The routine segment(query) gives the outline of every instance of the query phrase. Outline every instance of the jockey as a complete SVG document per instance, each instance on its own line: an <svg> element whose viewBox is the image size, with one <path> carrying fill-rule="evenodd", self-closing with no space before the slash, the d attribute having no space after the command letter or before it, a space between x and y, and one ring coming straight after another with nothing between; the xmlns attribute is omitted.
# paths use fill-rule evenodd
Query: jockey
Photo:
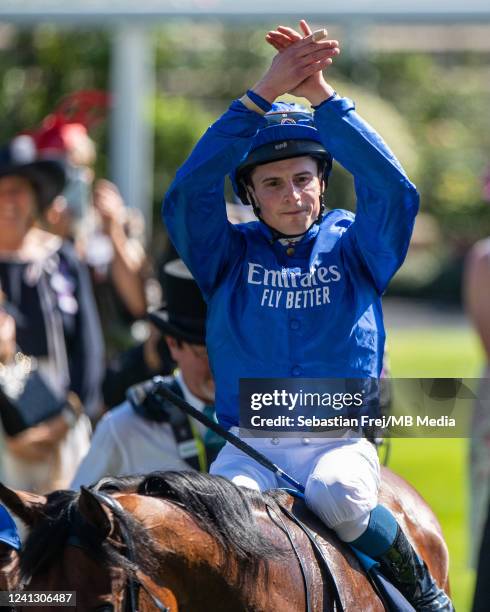
<svg viewBox="0 0 490 612"><path fill-rule="evenodd" d="M405 257L418 207L418 195L400 165L379 135L357 115L352 101L337 94L324 79L322 71L339 52L337 40L318 41L296 34L293 42L278 53L263 78L208 129L178 173L165 198L162 212L172 240L200 287L208 304L207 344L216 385L216 412L220 424L238 434L239 378L347 378L380 377L385 339L380 298ZM418 611L454 610L448 597L435 583L425 563L419 558L390 511L377 503L381 472L376 451L367 440L342 429L332 438L253 438L248 442L305 485L305 503L343 540L380 562L382 570ZM228 442L211 467L211 473L225 476L238 485L263 490L283 485L276 477ZM353 175L357 194L357 215L341 209L325 211L326 191L333 157ZM252 206L258 221L232 226L227 222L223 194L224 178L229 173L240 199ZM307 98L313 106L314 114L275 99L286 92ZM321 289L311 301L298 295L304 288L291 280L299 275ZM281 278L289 278L288 290L281 291ZM303 34L311 34L304 21ZM265 290L274 291L264 300Z"/></svg>

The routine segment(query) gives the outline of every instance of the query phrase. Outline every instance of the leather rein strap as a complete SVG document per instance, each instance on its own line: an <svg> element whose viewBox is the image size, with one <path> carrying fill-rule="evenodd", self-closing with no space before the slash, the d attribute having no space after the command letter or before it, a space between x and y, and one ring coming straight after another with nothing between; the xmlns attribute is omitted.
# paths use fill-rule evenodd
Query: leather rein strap
<svg viewBox="0 0 490 612"><path fill-rule="evenodd" d="M269 517L274 524L285 533L288 538L295 555L298 561L302 575L305 593L306 608L306 612L311 612L311 597L309 587L309 583L305 566L304 561L295 544L292 534L283 520L280 515L278 515L274 507L267 503L266 502L266 507Z"/></svg>
<svg viewBox="0 0 490 612"><path fill-rule="evenodd" d="M306 534L319 561L321 566L324 568L326 578L331 586L336 612L345 612L335 578L330 568L328 560L324 552L318 542L313 531L311 530L291 512L284 506L278 503L278 506L284 514L302 530ZM308 587L305 586L307 597L307 611L309 612L310 608L308 591ZM300 562L306 586L306 577L302 562ZM324 597L324 610L326 610L326 602ZM293 546L296 556L299 554Z"/></svg>
<svg viewBox="0 0 490 612"><path fill-rule="evenodd" d="M171 612L171 610L167 607L143 584L138 580L132 576L127 576L127 586L126 609L130 612L138 612L138 591L141 587L145 591L160 612ZM129 561L135 564L135 552L132 538L128 533L123 523L119 520L119 526L123 542L127 550L127 557ZM113 510L124 513L125 511L119 502L106 493L91 491L91 494L95 496L99 501ZM78 547L86 551L87 549L79 535L75 532L70 535L67 540L67 544Z"/></svg>

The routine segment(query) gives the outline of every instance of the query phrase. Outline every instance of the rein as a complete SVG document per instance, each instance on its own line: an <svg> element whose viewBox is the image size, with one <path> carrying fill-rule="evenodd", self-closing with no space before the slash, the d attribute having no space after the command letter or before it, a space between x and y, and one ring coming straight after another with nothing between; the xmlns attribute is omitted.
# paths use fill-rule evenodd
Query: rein
<svg viewBox="0 0 490 612"><path fill-rule="evenodd" d="M216 422L199 411L169 389L165 384L162 376L157 376L152 379L154 385L150 392L167 400L198 421L255 460L261 465L289 484L302 493L306 492L304 486L271 461L264 455L245 442L240 438L224 428Z"/></svg>
<svg viewBox="0 0 490 612"><path fill-rule="evenodd" d="M315 534L310 529L282 504L278 504L280 509L290 521L294 522L307 536L313 549L325 572L327 580L324 582L325 586L328 579L330 583L333 595L336 612L345 612L345 609L342 603L338 586L333 573L330 567L328 560L316 538Z"/></svg>
<svg viewBox="0 0 490 612"><path fill-rule="evenodd" d="M171 612L144 584L133 576L127 575L127 581L126 596L125 600L126 604L126 610L129 612L138 612L138 593L140 588L144 590L159 611L160 612ZM87 552L88 548L84 543L78 533L82 532L94 534L94 529L84 521L80 515L72 516L73 525L75 529L67 539L67 544L73 546L77 547ZM121 533L122 539L127 551L127 559L136 566L136 556L132 537L129 534L123 522L119 521L119 526ZM104 493L91 491L91 494L95 496L100 502L108 507L112 510L121 513L125 512L121 504L109 495Z"/></svg>
<svg viewBox="0 0 490 612"><path fill-rule="evenodd" d="M292 534L285 523L272 506L268 503L266 503L267 514L272 522L285 533L290 543L294 553L298 561L302 576L306 603L306 612L311 612L311 598L308 579L304 561L295 544Z"/></svg>

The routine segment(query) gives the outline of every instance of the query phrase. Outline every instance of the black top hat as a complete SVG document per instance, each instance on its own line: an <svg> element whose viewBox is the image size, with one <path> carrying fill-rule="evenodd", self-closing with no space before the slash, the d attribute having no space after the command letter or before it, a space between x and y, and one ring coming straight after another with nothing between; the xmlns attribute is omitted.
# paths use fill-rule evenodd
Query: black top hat
<svg viewBox="0 0 490 612"><path fill-rule="evenodd" d="M24 177L30 181L36 194L37 202L40 211L48 207L55 197L63 191L65 184L65 173L63 165L56 160L36 158L37 153L35 143L31 136L21 135L13 139L7 146L0 148L0 178L12 175Z"/></svg>
<svg viewBox="0 0 490 612"><path fill-rule="evenodd" d="M182 260L178 259L167 263L163 268L160 280L167 301L166 305L157 310L148 313L148 317L162 333L192 344L205 345L206 306L200 290L187 267Z"/></svg>

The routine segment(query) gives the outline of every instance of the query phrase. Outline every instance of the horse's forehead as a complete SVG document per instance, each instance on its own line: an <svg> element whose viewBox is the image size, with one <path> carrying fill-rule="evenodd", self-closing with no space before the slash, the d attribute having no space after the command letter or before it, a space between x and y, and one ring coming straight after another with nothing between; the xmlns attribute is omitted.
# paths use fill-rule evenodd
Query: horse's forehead
<svg viewBox="0 0 490 612"><path fill-rule="evenodd" d="M179 509L166 500L154 497L131 494L118 493L113 496L120 503L124 509L149 528L156 527L173 519L178 515L184 516L184 512Z"/></svg>
<svg viewBox="0 0 490 612"><path fill-rule="evenodd" d="M199 526L192 514L169 500L154 497L120 493L114 496L127 512L132 514L135 519L142 523L147 530L152 533L152 537L157 538L161 545L169 546L174 550L179 550L183 547L188 549L190 535L198 536L199 547L207 549L210 558L216 551L216 542L212 536Z"/></svg>

